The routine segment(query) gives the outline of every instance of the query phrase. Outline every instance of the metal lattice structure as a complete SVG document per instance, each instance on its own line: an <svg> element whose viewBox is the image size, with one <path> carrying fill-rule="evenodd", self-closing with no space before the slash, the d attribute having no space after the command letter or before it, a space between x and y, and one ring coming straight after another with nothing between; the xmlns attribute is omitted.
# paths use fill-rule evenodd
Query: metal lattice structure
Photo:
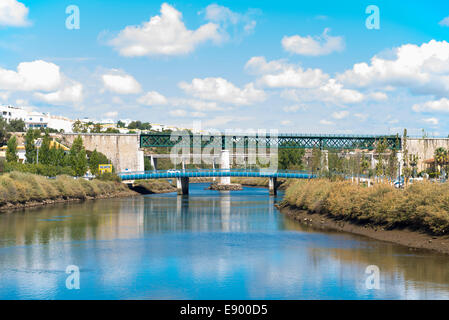
<svg viewBox="0 0 449 320"><path fill-rule="evenodd" d="M280 149L310 149L314 148L323 149L343 149L352 150L356 149L369 150L374 150L379 142L385 141L387 149L401 150L401 137L389 135L388 136L374 135L340 135L298 134L260 135L245 135L241 134L235 135L221 135L215 136L209 135L189 134L185 133L172 135L169 133L140 134L140 148L153 147L188 147L192 148L197 147L218 147L222 149L235 149L252 147L257 146L272 147L276 147Z"/></svg>

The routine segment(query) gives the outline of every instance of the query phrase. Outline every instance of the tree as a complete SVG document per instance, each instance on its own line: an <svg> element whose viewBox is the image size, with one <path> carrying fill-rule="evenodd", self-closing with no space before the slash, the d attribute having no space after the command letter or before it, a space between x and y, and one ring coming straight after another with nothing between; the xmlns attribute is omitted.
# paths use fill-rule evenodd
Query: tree
<svg viewBox="0 0 449 320"><path fill-rule="evenodd" d="M114 133L112 134L116 133L120 133L120 132L119 130L115 128L110 128L110 127L106 129L105 133Z"/></svg>
<svg viewBox="0 0 449 320"><path fill-rule="evenodd" d="M10 134L8 128L9 126L7 122L4 118L0 117L0 145L2 146L7 142L11 135Z"/></svg>
<svg viewBox="0 0 449 320"><path fill-rule="evenodd" d="M403 139L402 140L403 160L403 172L405 179L405 185L407 185L412 173L412 169L410 168L409 161L410 160L408 152L407 139L407 129L404 129Z"/></svg>
<svg viewBox="0 0 449 320"><path fill-rule="evenodd" d="M6 158L7 162L16 162L18 161L17 150L17 140L15 136L13 136L8 140L6 154Z"/></svg>
<svg viewBox="0 0 449 320"><path fill-rule="evenodd" d="M129 129L140 129L142 125L141 121L133 121L129 123L128 128Z"/></svg>
<svg viewBox="0 0 449 320"><path fill-rule="evenodd" d="M26 162L29 163L35 163L36 161L37 152L35 144L35 133L33 129L28 129L26 134L25 137L25 150Z"/></svg>
<svg viewBox="0 0 449 320"><path fill-rule="evenodd" d="M118 128L125 128L125 123L120 120L118 120L117 125Z"/></svg>
<svg viewBox="0 0 449 320"><path fill-rule="evenodd" d="M83 127L83 123L78 119L73 123L72 127L72 131L75 133L78 133L82 131Z"/></svg>
<svg viewBox="0 0 449 320"><path fill-rule="evenodd" d="M322 153L320 149L316 148L313 148L312 153L310 168L312 172L312 174L316 173L320 170L321 164L321 157Z"/></svg>
<svg viewBox="0 0 449 320"><path fill-rule="evenodd" d="M442 147L438 147L434 152L434 157L435 163L438 165L440 172L447 162L448 154L447 150Z"/></svg>
<svg viewBox="0 0 449 320"><path fill-rule="evenodd" d="M49 165L50 163L50 145L51 139L48 133L49 132L46 132L42 141L42 143L39 149L39 155L38 162L45 165Z"/></svg>
<svg viewBox="0 0 449 320"><path fill-rule="evenodd" d="M394 180L397 175L398 167L398 163L397 154L395 150L391 150L387 161L387 174L390 178L390 179Z"/></svg>
<svg viewBox="0 0 449 320"><path fill-rule="evenodd" d="M378 155L378 162L376 165L376 175L379 176L385 176L384 157L383 153L384 154L387 148L387 142L385 138L384 138L377 143L376 148L376 152Z"/></svg>
<svg viewBox="0 0 449 320"><path fill-rule="evenodd" d="M101 133L101 124L99 123L97 123L92 126L94 127L90 129L90 132L93 133Z"/></svg>
<svg viewBox="0 0 449 320"><path fill-rule="evenodd" d="M90 170L92 174L97 175L99 174L99 168L98 168L100 164L107 164L110 162L109 161L105 155L99 152L98 153L96 149L90 154L88 163L89 165Z"/></svg>
<svg viewBox="0 0 449 320"><path fill-rule="evenodd" d="M21 119L11 119L9 125L9 131L12 132L25 132L25 122Z"/></svg>
<svg viewBox="0 0 449 320"><path fill-rule="evenodd" d="M63 148L61 147L55 143L54 143L50 149L49 152L49 164L52 166L64 166L65 164L65 154Z"/></svg>
<svg viewBox="0 0 449 320"><path fill-rule="evenodd" d="M278 166L279 164L279 169L302 169L303 167L303 163L302 163L305 152L305 150L303 149L280 149L279 155Z"/></svg>
<svg viewBox="0 0 449 320"><path fill-rule="evenodd" d="M370 163L366 156L364 152L362 152L360 163L360 166L362 174L366 174L367 171L370 167Z"/></svg>
<svg viewBox="0 0 449 320"><path fill-rule="evenodd" d="M82 176L86 173L88 165L85 148L84 149L83 142L81 136L78 136L74 141L70 150L70 163L72 167L72 168L77 176Z"/></svg>
<svg viewBox="0 0 449 320"><path fill-rule="evenodd" d="M416 170L416 169L418 162L418 156L414 154L410 154L409 157L409 162L411 169L412 173L412 177L415 177L417 173ZM447 153L446 155L446 160L447 158ZM446 163L448 162L446 161L445 161Z"/></svg>

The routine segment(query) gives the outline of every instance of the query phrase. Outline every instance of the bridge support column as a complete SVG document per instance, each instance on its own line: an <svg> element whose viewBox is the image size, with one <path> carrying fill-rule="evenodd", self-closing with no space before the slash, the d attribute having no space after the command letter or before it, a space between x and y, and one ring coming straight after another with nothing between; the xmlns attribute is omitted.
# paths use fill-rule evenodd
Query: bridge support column
<svg viewBox="0 0 449 320"><path fill-rule="evenodd" d="M223 150L221 151L220 166L221 172L225 172L230 169L230 159L229 150ZM230 185L231 181L230 177L221 177L220 180L220 184Z"/></svg>
<svg viewBox="0 0 449 320"><path fill-rule="evenodd" d="M180 195L187 195L189 192L189 178L187 177L178 177L177 180L177 193Z"/></svg>
<svg viewBox="0 0 449 320"><path fill-rule="evenodd" d="M277 178L275 177L270 177L269 180L269 194L272 195L276 195L277 193Z"/></svg>
<svg viewBox="0 0 449 320"><path fill-rule="evenodd" d="M157 158L156 158L152 156L150 156L150 162L153 168L153 170L157 170Z"/></svg>
<svg viewBox="0 0 449 320"><path fill-rule="evenodd" d="M328 150L322 150L321 153L321 170L326 171L330 170L329 169L328 164Z"/></svg>

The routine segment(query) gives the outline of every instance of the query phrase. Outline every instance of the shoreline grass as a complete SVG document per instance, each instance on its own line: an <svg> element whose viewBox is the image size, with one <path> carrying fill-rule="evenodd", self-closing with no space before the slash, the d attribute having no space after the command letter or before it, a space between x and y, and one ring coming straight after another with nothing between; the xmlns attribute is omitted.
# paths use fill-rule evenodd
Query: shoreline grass
<svg viewBox="0 0 449 320"><path fill-rule="evenodd" d="M92 198L108 196L129 193L130 195L134 193L121 183L114 181L104 181L96 179L89 181L81 178L77 179L66 175L60 175L53 179L49 179L43 176L28 173L18 172L12 172L0 175L0 208L7 205L24 204L31 202L42 202L51 200L66 199L77 199L82 200Z"/></svg>
<svg viewBox="0 0 449 320"><path fill-rule="evenodd" d="M324 179L307 181L295 181L287 188L285 196L281 206L288 206L316 213L325 214L337 220L345 220L360 224L368 224L381 225L388 229L405 228L422 231L435 235L444 235L449 234L449 183L440 184L425 182L416 183L403 190L397 189L387 184L381 184L368 188L345 181L332 182Z"/></svg>

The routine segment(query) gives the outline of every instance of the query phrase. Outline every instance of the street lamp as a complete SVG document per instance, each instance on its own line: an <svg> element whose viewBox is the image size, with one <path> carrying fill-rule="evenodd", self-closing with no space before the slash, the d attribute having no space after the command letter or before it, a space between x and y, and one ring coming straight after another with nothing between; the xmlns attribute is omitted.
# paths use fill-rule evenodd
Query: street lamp
<svg viewBox="0 0 449 320"><path fill-rule="evenodd" d="M38 162L39 148L40 148L42 144L42 140L41 138L37 138L35 142L36 152L37 157L36 158L36 164L38 164Z"/></svg>

